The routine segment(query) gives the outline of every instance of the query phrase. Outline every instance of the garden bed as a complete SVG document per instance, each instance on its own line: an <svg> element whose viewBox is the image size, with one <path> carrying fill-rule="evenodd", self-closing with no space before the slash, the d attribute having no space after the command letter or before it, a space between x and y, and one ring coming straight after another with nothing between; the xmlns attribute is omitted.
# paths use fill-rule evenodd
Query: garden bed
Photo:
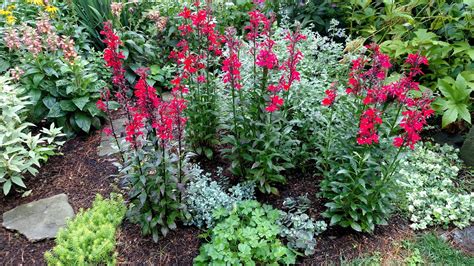
<svg viewBox="0 0 474 266"><path fill-rule="evenodd" d="M0 214L22 204L61 193L67 194L70 202L76 212L81 208L89 208L97 193L107 196L112 192L118 190L118 184L114 180L113 174L117 174L116 168L112 164L113 159L109 157L98 157L97 148L100 143L100 131L88 137L79 137L66 142L61 151L64 155L54 157L43 167L37 176L28 179L27 185L32 191L31 195L23 198L20 193L15 193L8 197L0 197ZM197 255L201 241L198 236L202 232L197 228L180 225L178 229L156 243L149 237L142 237L139 226L129 223L126 219L119 230L117 240L118 262L126 264L139 262L160 265L190 265ZM397 215L390 221L389 226L384 226L376 229L372 235L356 233L348 229L332 227L321 235L314 255L300 258L299 263L306 265L311 265L338 261L341 256L347 259L355 258L367 252L379 251L384 253L390 250L392 242L402 239L412 235L407 222ZM31 243L24 236L0 227L0 264L4 265L21 264L31 265L44 264L44 252L54 247L54 240L48 240ZM283 199L287 197L295 197L307 193L313 204L311 210L311 217L320 218L320 213L323 209L323 204L320 199L315 196L318 188L313 184L321 178L313 178L307 174L301 173L293 173L294 177L289 178L288 184L280 188L280 196L259 194L258 199L275 207L281 207ZM217 163L202 162L203 166L225 165L225 161Z"/></svg>

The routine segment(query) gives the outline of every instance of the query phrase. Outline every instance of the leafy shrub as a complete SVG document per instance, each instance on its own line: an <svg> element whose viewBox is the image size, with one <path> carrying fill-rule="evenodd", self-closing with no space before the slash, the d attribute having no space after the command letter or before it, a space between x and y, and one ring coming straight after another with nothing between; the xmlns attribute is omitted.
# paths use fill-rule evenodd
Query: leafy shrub
<svg viewBox="0 0 474 266"><path fill-rule="evenodd" d="M457 177L462 164L457 155L457 150L447 145L441 146L437 144L433 145L426 143L427 144L417 146L412 155L403 159L400 164L399 179L397 182L401 189L400 200L400 206L408 215L412 222L411 227L415 229L425 229L429 226L441 225L446 227L452 223L456 226L462 228L470 225L474 220L474 192L465 191L459 187Z"/></svg>
<svg viewBox="0 0 474 266"><path fill-rule="evenodd" d="M97 265L102 264L111 265L115 265L117 255L115 251L116 238L116 232L117 228L121 223L126 211L126 207L121 195L111 194L110 199L104 200L102 196L98 194L95 199L91 208L87 210L81 209L74 219L67 221L66 228L60 230L55 241L56 245L51 251L47 251L44 255L48 265Z"/></svg>
<svg viewBox="0 0 474 266"><path fill-rule="evenodd" d="M421 83L443 96L442 100L451 100L443 86L442 80L449 78L456 80L461 72L470 73L474 70L472 62L474 58L474 49L471 42L472 35L474 3L467 1L439 1L435 3L427 0L419 1L408 0L398 1L362 1L352 0L343 4L346 11L346 18L351 34L361 35L367 38L372 38L380 44L383 51L396 58L418 52L427 57L431 63L425 76L421 79ZM443 116L443 127L455 121L462 119L471 124L470 112L464 111L466 107L473 111L471 102L467 105L459 104L450 104L437 109ZM456 92L448 94L454 95L458 98L465 93L465 85L452 89ZM471 77L471 82L467 84L470 90L474 89L474 84ZM465 100L469 102L468 97L463 96Z"/></svg>
<svg viewBox="0 0 474 266"><path fill-rule="evenodd" d="M18 58L16 67L10 69L12 77L26 87L33 103L30 114L31 119L36 122L46 119L62 127L67 136L71 136L76 132L89 132L91 127L100 128L101 123L100 118L103 114L96 108L95 103L100 97L100 89L107 84L100 79L96 72L95 65L80 57L75 47L75 42L71 37L58 34L48 17L41 17L30 23L36 27L25 24L7 29L4 33L3 37L9 50L9 57Z"/></svg>
<svg viewBox="0 0 474 266"><path fill-rule="evenodd" d="M306 196L301 196L296 199L290 198L285 199L283 206L289 212L282 212L282 216L280 219L281 230L280 235L288 240L288 246L292 249L304 250L304 255L310 255L315 253L316 241L315 236L326 230L327 224L323 221L315 221L305 213L309 209L311 202Z"/></svg>
<svg viewBox="0 0 474 266"><path fill-rule="evenodd" d="M3 192L5 195L9 193L13 184L25 188L26 187L23 181L24 176L27 172L32 175L36 175L42 162L46 162L50 156L57 154L56 150L61 147L64 142L58 141L57 138L64 136L61 132L61 128L56 128L53 123L49 129L45 128L41 130L41 134L33 135L29 131L35 125L25 122L27 108L31 103L29 96L24 96L24 92L23 88L9 84L7 78L2 76L0 79L0 152L3 156L0 160L0 183L3 183Z"/></svg>
<svg viewBox="0 0 474 266"><path fill-rule="evenodd" d="M213 212L220 208L225 208L229 211L236 204L245 200L249 200L254 198L254 189L255 185L251 183L247 183L239 184L230 188L227 193L216 181L212 181L210 173L204 173L202 169L197 165L193 165L187 170L186 177L190 180L187 186L185 197L187 208L192 218L189 223L201 227L206 226L208 229L214 225L214 221Z"/></svg>
<svg viewBox="0 0 474 266"><path fill-rule="evenodd" d="M267 1L269 6L278 12L279 15L288 16L291 22L298 21L302 24L303 28L311 25L314 31L326 34L330 26L331 20L339 17L342 11L340 5L336 4L337 1L325 0L314 0L310 1L292 0L281 0L277 1Z"/></svg>
<svg viewBox="0 0 474 266"><path fill-rule="evenodd" d="M280 217L279 211L275 210L270 206L266 205L262 205L256 201L243 201L233 207L231 211L223 209L217 210L214 215L216 220L221 220L209 233L211 238L209 243L203 245L200 249L200 253L193 262L197 265L219 264L226 264L232 265L241 264L295 264L296 255L289 248L285 247L277 237L279 232L279 227L276 223Z"/></svg>

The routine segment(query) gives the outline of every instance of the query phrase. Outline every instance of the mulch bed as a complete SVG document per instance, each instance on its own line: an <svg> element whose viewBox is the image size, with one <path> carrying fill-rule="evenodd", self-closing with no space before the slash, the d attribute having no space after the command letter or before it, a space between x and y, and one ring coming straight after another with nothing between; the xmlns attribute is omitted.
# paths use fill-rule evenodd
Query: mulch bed
<svg viewBox="0 0 474 266"><path fill-rule="evenodd" d="M106 197L113 191L118 191L114 176L117 172L110 158L97 156L97 148L100 143L100 131L88 137L79 137L67 142L62 149L63 155L51 158L41 169L40 173L35 177L28 178L26 184L33 191L28 197L21 197L21 193L13 193L7 197L0 196L0 214L21 204L63 193L67 194L70 202L76 212L81 208L89 208L98 192ZM179 228L155 244L149 236L145 237L141 236L139 227L125 220L119 231L117 243L118 262L122 264L191 265L194 257L198 255L201 241L198 237L200 230L194 227L179 226ZM388 226L377 228L373 234L359 234L352 231L340 228L332 228L320 235L316 252L313 256L300 258L299 262L304 265L326 264L330 262L338 264L340 255L347 259L355 258L362 253L377 251L382 252L388 252L394 241L402 239L413 234L406 221L396 215L390 222ZM54 240L48 240L32 243L28 242L24 236L0 227L0 265L15 265L19 264L30 265L44 264L43 253L54 246ZM320 178L301 173L293 173L294 177L289 179L288 184L279 188L281 196L257 194L257 198L261 201L280 208L285 197L307 194L313 203L311 215L318 220L323 209L323 201L315 196ZM215 167L216 163L202 163L204 168Z"/></svg>

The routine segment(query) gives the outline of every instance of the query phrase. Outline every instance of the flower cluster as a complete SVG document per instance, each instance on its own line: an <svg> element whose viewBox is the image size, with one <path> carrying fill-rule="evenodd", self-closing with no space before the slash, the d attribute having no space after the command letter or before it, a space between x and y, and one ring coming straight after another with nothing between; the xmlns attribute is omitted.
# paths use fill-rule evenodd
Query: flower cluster
<svg viewBox="0 0 474 266"><path fill-rule="evenodd" d="M0 16L6 17L5 18L6 24L11 25L15 24L16 20L16 18L13 14L13 10L15 9L15 5L13 4L9 4L6 9L0 9Z"/></svg>
<svg viewBox="0 0 474 266"><path fill-rule="evenodd" d="M346 92L362 99L363 111L360 120L357 141L359 145L369 145L378 142L377 126L382 124L382 116L387 104L392 104L396 105L398 109L403 110L402 115L403 117L399 125L403 131L401 135L394 138L393 142L394 146L399 147L405 146L413 149L415 144L421 139L419 134L427 123L426 119L434 113L430 105L432 100L425 94L419 98L415 98L411 97L409 92L413 90L419 90L419 84L413 80L415 77L423 74L421 69L422 65L428 65L427 58L417 54L410 54L405 62L409 69L400 79L385 85L385 81L388 71L392 66L389 56L382 53L377 45L372 44L365 47L371 52L371 57L362 56L352 62L352 68L349 75L349 87ZM327 99L327 103L331 102Z"/></svg>
<svg viewBox="0 0 474 266"><path fill-rule="evenodd" d="M226 30L225 39L226 47L228 48L229 54L223 61L222 66L222 70L224 74L223 79L223 83L230 83L233 88L238 89L242 88L241 80L241 76L240 69L242 65L238 57L240 47L240 43L235 37L237 31L233 28L229 28Z"/></svg>
<svg viewBox="0 0 474 266"><path fill-rule="evenodd" d="M374 108L369 108L363 112L360 118L360 126L357 139L357 143L361 145L367 144L378 143L379 141L379 137L376 132L377 132L376 126L381 125L383 121L380 116L380 111Z"/></svg>
<svg viewBox="0 0 474 266"><path fill-rule="evenodd" d="M330 88L332 89L327 89L325 92L326 96L322 101L322 105L327 106L332 106L335 101L337 95L336 88Z"/></svg>
<svg viewBox="0 0 474 266"><path fill-rule="evenodd" d="M122 11L123 7L123 3L119 3L113 2L110 7L111 9L111 13L112 11L113 16L118 17L119 17Z"/></svg>
<svg viewBox="0 0 474 266"><path fill-rule="evenodd" d="M65 61L71 63L78 57L78 55L75 49L75 44L73 39L67 36L59 36L47 17L42 16L36 20L36 28L24 24L16 28L7 29L3 37L6 45L9 49L11 51L19 50L23 48L36 57L41 53L54 52L60 49L61 52Z"/></svg>
<svg viewBox="0 0 474 266"><path fill-rule="evenodd" d="M183 18L185 22L177 27L183 39L177 44L178 49L171 52L170 58L175 59L178 64L182 67L182 71L170 82L174 85L173 92L187 93L188 89L184 81L202 83L206 82L206 77L202 72L206 71L208 63L210 62L212 55L217 57L222 56L221 45L224 38L217 32L215 23L208 9L200 9L200 3L196 1L195 6L198 9L194 11L186 7L179 13L179 17ZM200 44L196 53L190 46L189 40L191 40L195 37Z"/></svg>
<svg viewBox="0 0 474 266"><path fill-rule="evenodd" d="M125 70L122 65L122 61L125 57L121 51L119 51L119 47L122 43L119 38L114 32L110 22L105 22L103 29L100 33L105 37L103 41L107 46L104 51L104 59L108 67L112 68L113 79L112 80L113 84L123 90L126 88L125 79ZM124 95L120 95L119 99L125 97ZM119 91L119 93L123 93L126 91Z"/></svg>
<svg viewBox="0 0 474 266"><path fill-rule="evenodd" d="M156 23L155 24L155 25L159 32L163 31L165 29L168 19L167 17L162 17L159 10L153 10L148 13L147 18Z"/></svg>

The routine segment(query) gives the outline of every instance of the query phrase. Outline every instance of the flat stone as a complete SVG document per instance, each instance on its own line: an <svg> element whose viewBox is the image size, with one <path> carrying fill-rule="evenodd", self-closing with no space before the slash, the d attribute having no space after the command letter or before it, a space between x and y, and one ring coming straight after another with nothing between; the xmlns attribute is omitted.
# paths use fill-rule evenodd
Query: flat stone
<svg viewBox="0 0 474 266"><path fill-rule="evenodd" d="M465 228L461 230L462 229L457 229L452 232L452 236L453 242L454 242L460 247L468 251L469 253L474 254L474 226L470 226Z"/></svg>
<svg viewBox="0 0 474 266"><path fill-rule="evenodd" d="M59 229L65 226L68 218L71 218L75 215L73 209L68 202L68 198L66 194L59 194L54 196L25 204L19 206L3 214L3 227L4 227L10 230L15 230L24 235L28 240L32 242L46 239L55 238Z"/></svg>
<svg viewBox="0 0 474 266"><path fill-rule="evenodd" d="M460 150L460 158L464 161L467 166L474 166L474 125L470 130L468 134L467 134L463 145Z"/></svg>
<svg viewBox="0 0 474 266"><path fill-rule="evenodd" d="M101 156L106 156L118 153L118 149L113 148L113 145L116 146L115 140L112 136L108 136L103 132L102 131L101 138L101 143L99 147L98 148L98 155ZM124 139L121 133L126 131L125 130L125 124L127 120L126 118L119 118L112 121L113 126L115 131L119 138L119 144Z"/></svg>

